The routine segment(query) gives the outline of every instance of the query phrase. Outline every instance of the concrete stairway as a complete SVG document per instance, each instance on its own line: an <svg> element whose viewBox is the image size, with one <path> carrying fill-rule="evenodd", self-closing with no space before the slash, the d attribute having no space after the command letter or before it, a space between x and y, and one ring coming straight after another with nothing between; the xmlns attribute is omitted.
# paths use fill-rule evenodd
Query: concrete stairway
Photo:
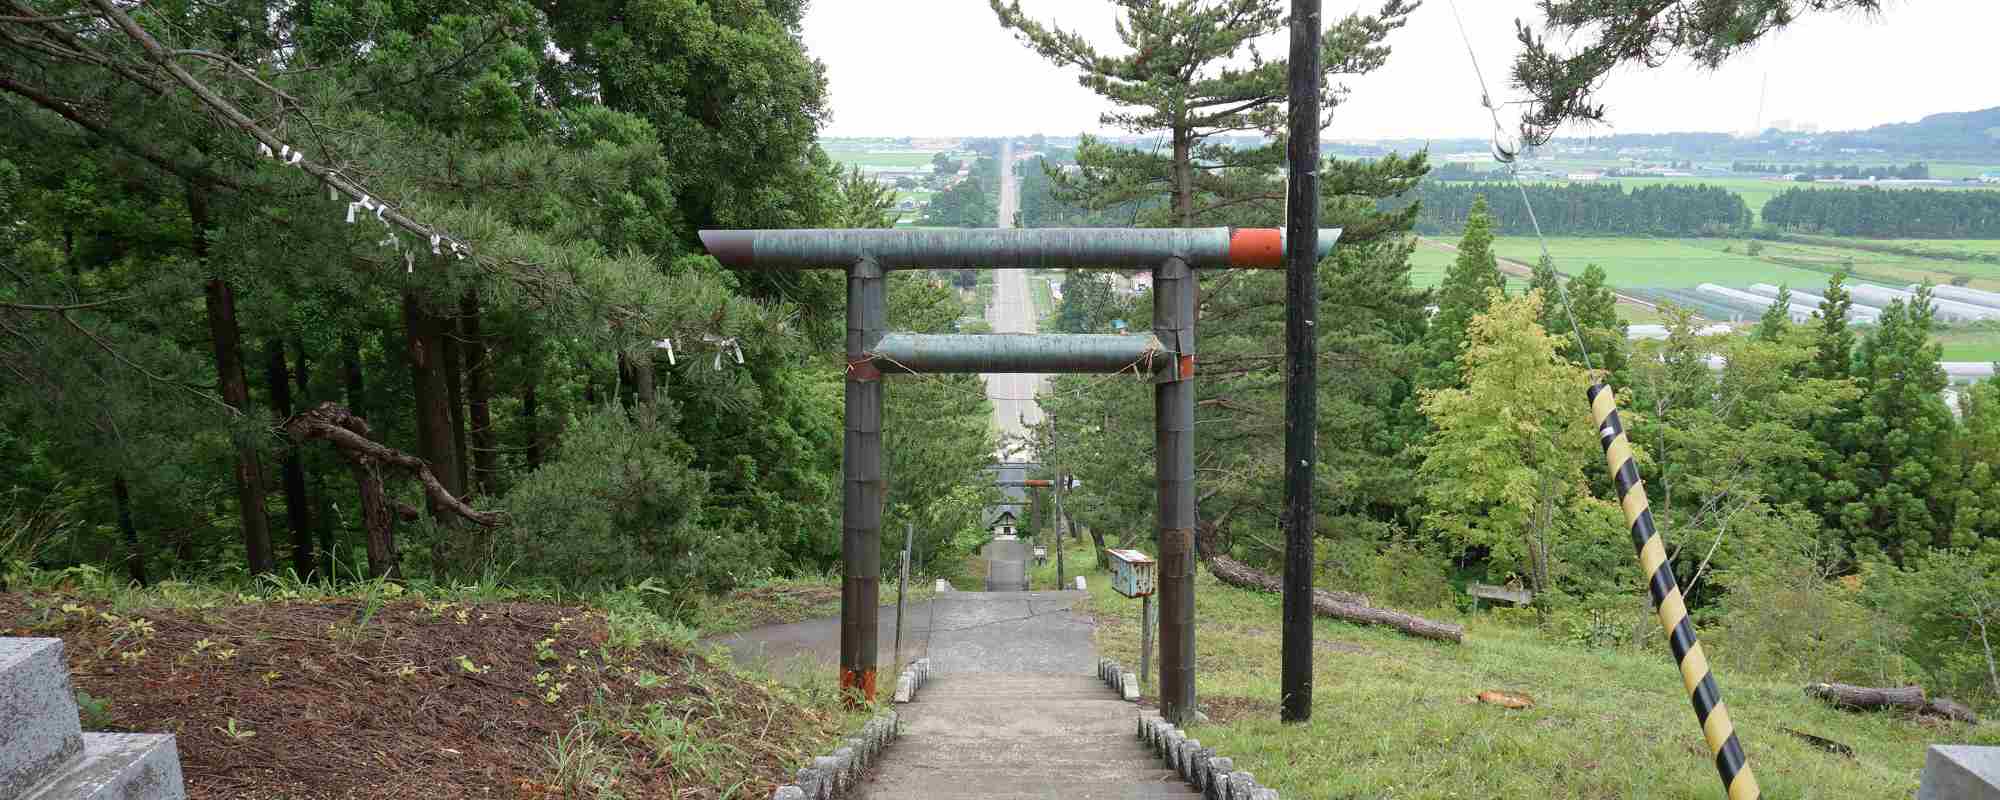
<svg viewBox="0 0 2000 800"><path fill-rule="evenodd" d="M914 703L902 707L904 734L883 756L872 778L860 785L852 796L864 800L1145 800L1201 797L1153 755L1132 734L1139 707L1121 700L1088 674L967 672L935 675Z"/></svg>
<svg viewBox="0 0 2000 800"><path fill-rule="evenodd" d="M83 798L111 800L178 800L186 797L173 735L83 733L63 656L63 645L60 639L0 637L0 800L75 800Z"/></svg>

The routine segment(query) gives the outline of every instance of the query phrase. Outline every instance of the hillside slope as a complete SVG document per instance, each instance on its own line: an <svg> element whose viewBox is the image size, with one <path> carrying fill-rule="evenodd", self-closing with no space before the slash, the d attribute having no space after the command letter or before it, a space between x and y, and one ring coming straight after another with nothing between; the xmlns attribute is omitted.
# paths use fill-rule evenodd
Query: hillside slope
<svg viewBox="0 0 2000 800"><path fill-rule="evenodd" d="M0 633L62 638L89 729L176 733L191 798L617 797L763 798L802 761L843 734L854 719L835 708L833 693L799 692L719 667L693 651L684 633L644 612L531 602L439 599L390 592L323 598L223 598L184 589L114 597L46 590L0 594Z"/></svg>

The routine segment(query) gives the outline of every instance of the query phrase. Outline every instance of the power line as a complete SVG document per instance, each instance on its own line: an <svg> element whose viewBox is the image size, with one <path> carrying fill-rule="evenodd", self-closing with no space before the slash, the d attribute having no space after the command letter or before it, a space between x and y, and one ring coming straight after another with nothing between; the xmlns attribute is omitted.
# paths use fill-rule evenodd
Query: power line
<svg viewBox="0 0 2000 800"><path fill-rule="evenodd" d="M1455 0L1448 0L1459 29L1480 88L1481 103L1489 113L1493 124L1492 147L1494 158L1504 165L1514 185L1520 193L1538 242L1543 259L1553 267L1554 261L1524 185L1521 181L1518 166L1518 149L1508 150L1502 142L1505 129L1500 122L1497 108L1493 102L1476 55ZM1586 370L1595 370L1588 348L1574 313L1566 287L1566 282L1558 271L1557 287L1558 294L1578 345Z"/></svg>

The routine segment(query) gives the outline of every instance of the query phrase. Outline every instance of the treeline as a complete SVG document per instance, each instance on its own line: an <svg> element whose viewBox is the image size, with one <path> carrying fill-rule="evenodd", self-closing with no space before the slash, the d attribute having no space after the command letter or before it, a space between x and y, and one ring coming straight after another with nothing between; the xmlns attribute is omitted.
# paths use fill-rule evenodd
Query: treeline
<svg viewBox="0 0 2000 800"><path fill-rule="evenodd" d="M923 226L976 228L997 226L999 184L998 163L996 159L982 157L975 162L967 178L932 196L920 222Z"/></svg>
<svg viewBox="0 0 2000 800"><path fill-rule="evenodd" d="M1919 162L1901 166L1893 165L1870 166L1860 165L1841 165L1826 161L1818 165L1745 162L1734 162L1731 166L1732 172L1778 175L1798 175L1811 178L1868 179L1930 179L1931 173L1927 163Z"/></svg>
<svg viewBox="0 0 2000 800"><path fill-rule="evenodd" d="M672 594L827 568L839 561L843 280L839 273L724 271L696 238L702 228L881 227L893 195L859 172L844 172L814 142L825 113L825 80L799 40L800 3L751 3L721 15L700 4L638 15L603 6L449 0L410 14L371 0L145 5L142 25L111 3L83 13L0 20L0 103L0 386L0 568L94 566L142 581L293 574L302 579L389 576L596 588L646 580ZM987 405L972 377L899 385L887 413L926 423L886 431L892 527L914 522L921 547L945 559L961 531L977 530L981 497L966 489L990 454ZM955 293L915 274L891 277L891 320L912 330L946 332L963 313ZM216 55L167 70L143 56L153 50Z"/></svg>
<svg viewBox="0 0 2000 800"><path fill-rule="evenodd" d="M1704 185L1662 184L1631 189L1616 183L1579 183L1531 183L1524 186L1542 232L1549 235L1707 236L1736 234L1751 223L1751 214L1741 197L1726 189ZM1417 190L1382 202L1383 209L1405 208L1411 202L1422 202L1416 230L1430 235L1463 232L1477 199L1484 197L1492 212L1496 232L1506 235L1533 235L1534 227L1522 202L1521 190L1510 183L1444 183L1426 180Z"/></svg>
<svg viewBox="0 0 2000 800"><path fill-rule="evenodd" d="M1064 203L1055 192L1055 179L1048 174L1048 170L1059 168L1053 159L1031 158L1019 163L1020 201L1017 226L1025 228L1064 227L1132 227L1142 203L1137 202L1123 203L1109 208L1093 210Z"/></svg>
<svg viewBox="0 0 2000 800"><path fill-rule="evenodd" d="M1887 190L1871 187L1848 188L1792 188L1771 199L1761 210L1765 224L1801 232L1877 238L2000 238L2000 191L1915 189Z"/></svg>
<svg viewBox="0 0 2000 800"><path fill-rule="evenodd" d="M1492 181L1505 177L1500 172L1490 169L1485 169L1461 162L1447 162L1432 166L1427 178L1431 180L1444 181Z"/></svg>

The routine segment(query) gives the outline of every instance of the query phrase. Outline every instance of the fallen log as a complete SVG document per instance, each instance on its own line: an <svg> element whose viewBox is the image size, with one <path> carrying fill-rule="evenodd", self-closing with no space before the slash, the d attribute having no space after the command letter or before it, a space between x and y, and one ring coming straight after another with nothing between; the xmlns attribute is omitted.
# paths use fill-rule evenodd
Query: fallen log
<svg viewBox="0 0 2000 800"><path fill-rule="evenodd" d="M1837 683L1815 683L1805 686L1806 693L1840 708L1859 710L1868 710L1886 708L1899 708L1912 711L1922 711L1927 703L1922 686L1890 687L1883 688L1855 686Z"/></svg>
<svg viewBox="0 0 2000 800"><path fill-rule="evenodd" d="M1951 699L1942 697L1926 700L1924 688L1918 685L1884 688L1855 686L1835 683L1815 683L1805 686L1806 693L1840 708L1854 710L1871 710L1889 708L1901 709L1955 721L1976 724L1979 718L1971 709Z"/></svg>
<svg viewBox="0 0 2000 800"><path fill-rule="evenodd" d="M1315 589L1313 603L1316 614L1351 622L1391 627L1414 636L1462 644L1463 626L1437 622L1403 612L1371 606L1366 596L1343 592ZM1282 585L1277 577L1250 567L1227 556L1211 555L1206 560L1209 570L1225 583L1242 588L1278 593L1282 593Z"/></svg>
<svg viewBox="0 0 2000 800"><path fill-rule="evenodd" d="M1929 715L1960 722L1971 724L1977 724L1979 720L1976 714L1971 709L1948 698L1939 697L1926 704L1923 713Z"/></svg>

